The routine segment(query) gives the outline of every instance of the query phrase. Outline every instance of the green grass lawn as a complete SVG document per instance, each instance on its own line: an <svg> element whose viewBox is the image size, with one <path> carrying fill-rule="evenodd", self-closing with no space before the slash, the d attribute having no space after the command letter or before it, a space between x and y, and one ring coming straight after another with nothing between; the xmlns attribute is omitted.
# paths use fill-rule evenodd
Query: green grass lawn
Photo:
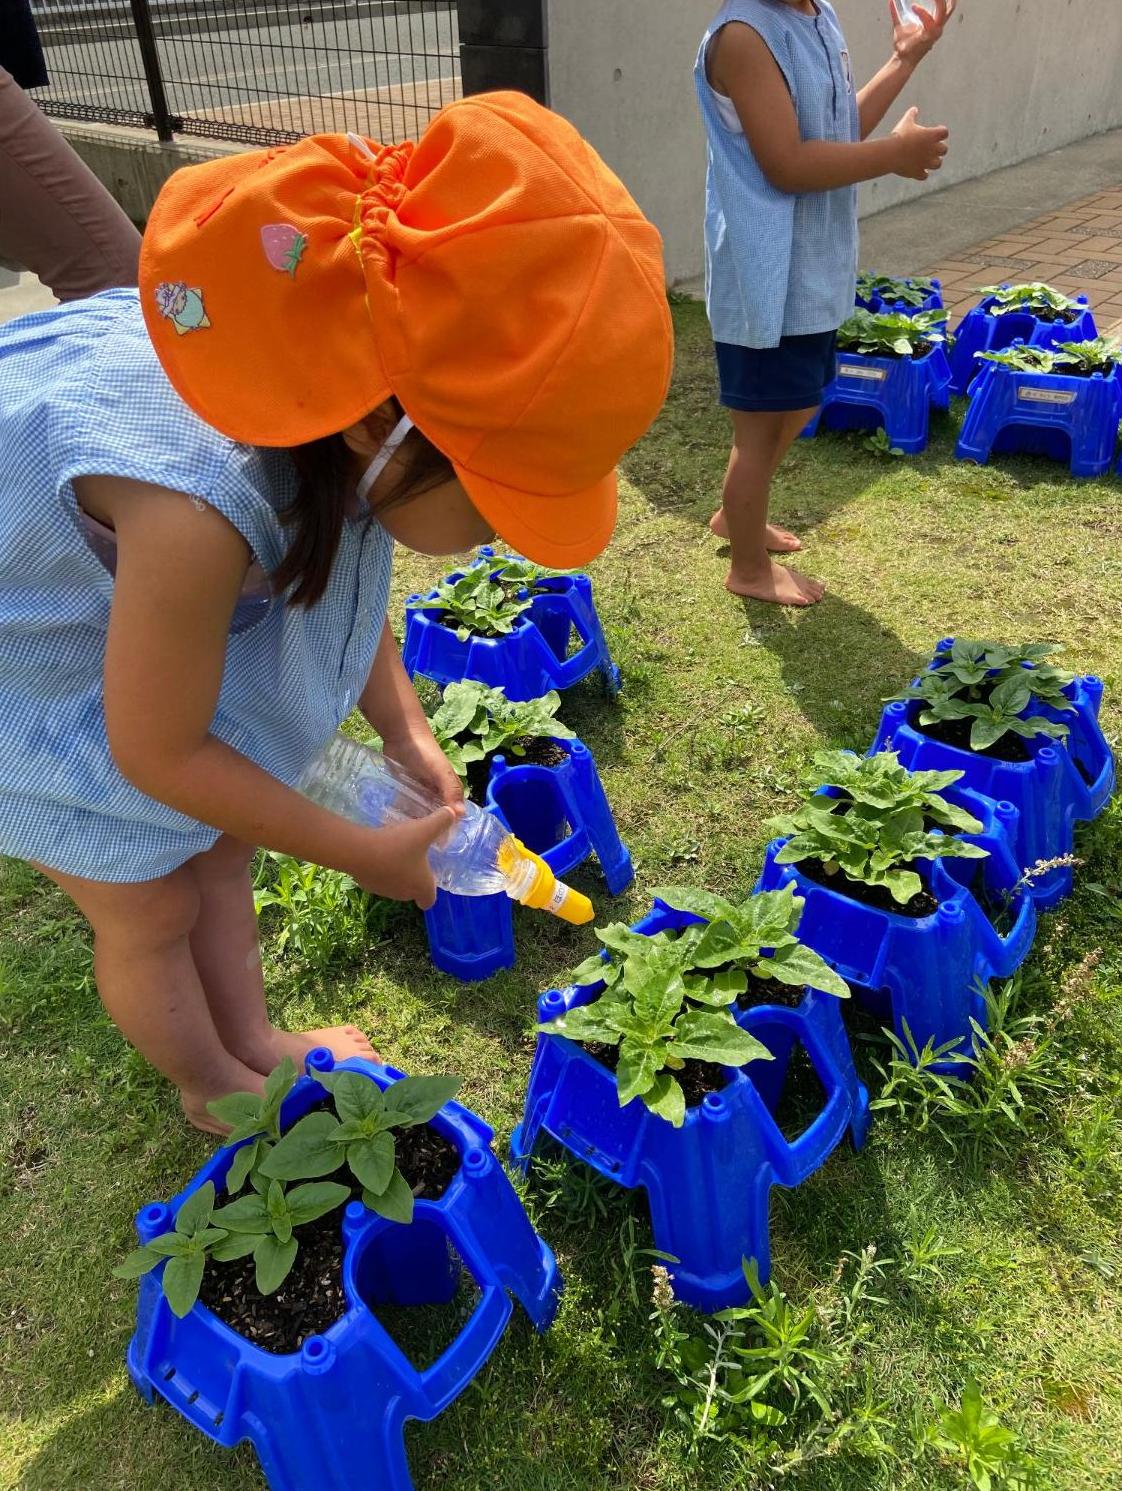
<svg viewBox="0 0 1122 1491"><path fill-rule="evenodd" d="M416 1485L470 1491L675 1491L784 1485L807 1491L968 1487L965 1470L923 1438L971 1378L1039 1465L1039 1485L1073 1491L1122 1486L1122 815L1113 809L1082 839L1079 890L1043 927L1007 1027L1028 1065L1024 1112L995 1126L952 1120L943 1135L881 1113L864 1154L841 1150L800 1190L773 1194L775 1279L796 1308L814 1307L815 1379L832 1401L832 1418L806 1401L784 1426L692 1443L651 1320L650 1235L642 1204L589 1185L578 1168L550 1162L527 1188L536 1222L556 1249L568 1283L556 1327L538 1339L519 1316L480 1378L436 1424L409 1431ZM562 715L593 747L638 872L635 890L613 905L590 870L573 879L596 897L601 920L632 919L646 908L645 887L675 881L746 894L758 873L768 817L794 804L806 757L820 744L866 748L885 697L903 685L943 634L1064 640L1072 666L1107 678L1106 732L1122 725L1122 487L1072 481L1050 464L1008 460L986 470L953 463L954 420L940 418L927 456L896 461L829 434L792 452L778 478L774 516L806 536L805 565L831 587L824 604L800 615L737 602L722 589L726 563L706 528L726 458L727 425L715 402L703 313L681 306L678 380L660 424L628 461L618 538L593 571L598 601L626 686L616 707L585 686L566 698ZM264 1485L251 1452L217 1451L166 1408L144 1408L123 1371L135 1290L108 1273L131 1245L134 1210L177 1189L208 1154L208 1141L184 1126L173 1093L125 1047L98 1007L84 927L66 902L21 866L6 867L0 892L0 1485L36 1491L244 1491ZM356 959L324 974L266 943L269 992L276 1018L293 1026L352 1019L370 1030L387 1057L408 1070L463 1072L465 1101L494 1124L501 1149L518 1118L532 1051L535 995L593 950L594 937L528 912L518 914L519 968L480 987L463 987L430 968L418 915L393 912ZM859 1021L859 1062L875 1091L886 1046ZM437 564L405 558L396 576L397 599L438 575Z"/></svg>

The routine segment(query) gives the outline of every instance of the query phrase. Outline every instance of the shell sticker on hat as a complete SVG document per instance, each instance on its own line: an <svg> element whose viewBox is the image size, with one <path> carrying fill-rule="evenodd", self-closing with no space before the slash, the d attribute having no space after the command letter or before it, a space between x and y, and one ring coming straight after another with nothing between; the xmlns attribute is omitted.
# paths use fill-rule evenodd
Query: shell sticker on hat
<svg viewBox="0 0 1122 1491"><path fill-rule="evenodd" d="M185 282L165 282L156 286L154 293L160 314L173 323L178 334L182 335L195 330L209 328L211 324L205 310L201 289L189 287Z"/></svg>
<svg viewBox="0 0 1122 1491"><path fill-rule="evenodd" d="M260 233L262 246L267 262L275 269L294 277L307 245L307 237L291 224L275 224L262 227Z"/></svg>

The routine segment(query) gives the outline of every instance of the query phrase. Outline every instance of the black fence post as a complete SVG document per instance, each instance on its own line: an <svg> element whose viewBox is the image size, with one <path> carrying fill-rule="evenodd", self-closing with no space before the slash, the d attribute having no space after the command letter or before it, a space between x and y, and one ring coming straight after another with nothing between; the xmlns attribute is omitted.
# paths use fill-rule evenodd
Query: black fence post
<svg viewBox="0 0 1122 1491"><path fill-rule="evenodd" d="M500 89L522 91L544 105L549 102L546 0L458 0L461 67L464 94L471 94Z"/></svg>
<svg viewBox="0 0 1122 1491"><path fill-rule="evenodd" d="M182 122L170 114L165 93L156 38L148 0L130 0L131 7L152 110L152 121L160 141L169 143L173 138L174 128Z"/></svg>

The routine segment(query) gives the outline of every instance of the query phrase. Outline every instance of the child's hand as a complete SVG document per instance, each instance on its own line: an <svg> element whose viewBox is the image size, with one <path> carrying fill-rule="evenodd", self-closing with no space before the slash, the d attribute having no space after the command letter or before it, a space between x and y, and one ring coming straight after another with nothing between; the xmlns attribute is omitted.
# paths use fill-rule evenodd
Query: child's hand
<svg viewBox="0 0 1122 1491"><path fill-rule="evenodd" d="M369 893L401 901L414 901L423 911L431 908L436 898L436 882L428 857L428 850L450 831L464 811L445 806L428 816L372 831L364 835L364 852L344 868Z"/></svg>
<svg viewBox="0 0 1122 1491"><path fill-rule="evenodd" d="M894 168L894 174L921 181L926 180L931 172L940 169L948 150L949 129L945 126L928 127L918 124L918 108L911 107L893 131L893 137L898 143L898 162Z"/></svg>
<svg viewBox="0 0 1122 1491"><path fill-rule="evenodd" d="M901 61L913 67L924 58L941 38L947 23L956 10L958 0L926 0L927 4L934 7L930 13L921 6L915 10L919 22L903 22L898 0L889 0L889 7L894 29L894 47L896 55Z"/></svg>

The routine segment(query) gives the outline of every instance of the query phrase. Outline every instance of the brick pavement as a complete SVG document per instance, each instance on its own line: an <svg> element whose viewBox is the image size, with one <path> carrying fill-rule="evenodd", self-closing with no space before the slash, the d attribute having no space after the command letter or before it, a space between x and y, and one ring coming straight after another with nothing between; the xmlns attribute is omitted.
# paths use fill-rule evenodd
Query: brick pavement
<svg viewBox="0 0 1122 1491"><path fill-rule="evenodd" d="M945 300L953 323L977 301L979 287L1000 282L1044 281L1068 295L1087 294L1102 334L1122 334L1122 185L1069 204L1058 212L1050 212L1005 234L981 242L927 270L943 279Z"/></svg>

